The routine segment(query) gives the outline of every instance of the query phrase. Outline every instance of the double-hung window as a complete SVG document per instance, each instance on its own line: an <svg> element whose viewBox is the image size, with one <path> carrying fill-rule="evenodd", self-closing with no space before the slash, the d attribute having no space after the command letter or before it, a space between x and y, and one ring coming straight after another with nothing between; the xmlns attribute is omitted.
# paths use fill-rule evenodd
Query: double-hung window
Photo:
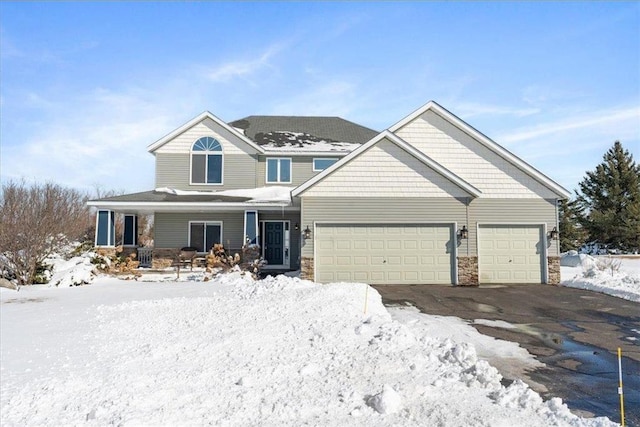
<svg viewBox="0 0 640 427"><path fill-rule="evenodd" d="M207 222L193 221L189 223L189 246L196 248L198 252L207 252L211 250L214 245L222 242L222 222Z"/></svg>
<svg viewBox="0 0 640 427"><path fill-rule="evenodd" d="M193 144L191 152L191 184L223 184L223 154L221 144L215 139L211 137L202 137Z"/></svg>
<svg viewBox="0 0 640 427"><path fill-rule="evenodd" d="M292 183L292 176L291 169L292 163L290 158L267 158L266 163L266 183Z"/></svg>

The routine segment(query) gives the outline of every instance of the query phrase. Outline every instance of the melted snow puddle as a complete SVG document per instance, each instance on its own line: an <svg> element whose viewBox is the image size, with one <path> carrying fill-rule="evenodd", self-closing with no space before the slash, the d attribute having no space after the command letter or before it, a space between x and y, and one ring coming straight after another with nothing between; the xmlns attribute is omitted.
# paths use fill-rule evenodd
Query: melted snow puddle
<svg viewBox="0 0 640 427"><path fill-rule="evenodd" d="M554 395L562 397L564 402L576 413L599 416L606 416L613 420L620 420L618 385L618 360L616 355L598 347L578 342L565 335L545 333L527 325L515 325L518 330L538 337L544 341L547 346L556 350L555 354L545 357L541 355L538 359L549 367L537 369L528 375L534 380L548 385L551 390L546 397ZM626 421L628 426L640 426L640 362L623 356L622 361L623 385ZM582 330L575 327L571 329Z"/></svg>

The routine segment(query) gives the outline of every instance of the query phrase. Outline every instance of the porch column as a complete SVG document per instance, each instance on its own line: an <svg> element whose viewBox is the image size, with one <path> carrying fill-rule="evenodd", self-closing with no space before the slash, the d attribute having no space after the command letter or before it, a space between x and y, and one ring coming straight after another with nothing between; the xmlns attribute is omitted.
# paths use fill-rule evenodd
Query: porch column
<svg viewBox="0 0 640 427"><path fill-rule="evenodd" d="M115 244L115 215L113 211L109 210L98 210L96 217L95 246L98 247L113 247Z"/></svg>

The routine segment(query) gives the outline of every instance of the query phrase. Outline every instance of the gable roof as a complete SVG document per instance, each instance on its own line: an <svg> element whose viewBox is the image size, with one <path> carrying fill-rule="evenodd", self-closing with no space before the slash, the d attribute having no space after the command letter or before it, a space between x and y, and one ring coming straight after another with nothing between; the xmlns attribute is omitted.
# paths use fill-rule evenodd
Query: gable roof
<svg viewBox="0 0 640 427"><path fill-rule="evenodd" d="M388 140L395 144L410 154L430 168L462 189L473 197L478 197L481 193L481 191L458 176L423 153L412 146L401 138L387 130L385 130L365 144L361 146L328 168L299 186L292 191L292 196L297 196L339 169L364 152L384 139Z"/></svg>
<svg viewBox="0 0 640 427"><path fill-rule="evenodd" d="M491 139L434 101L429 102L413 112L389 128L389 131L395 132L422 115L427 111L431 111L435 113L476 140L481 144L518 168L563 198L569 198L572 194L563 187Z"/></svg>
<svg viewBox="0 0 640 427"><path fill-rule="evenodd" d="M253 115L231 122L230 125L243 131L245 136L252 140L267 151L335 151L349 152L373 138L378 132L339 117L284 116L271 116Z"/></svg>
<svg viewBox="0 0 640 427"><path fill-rule="evenodd" d="M259 152L265 152L262 148L250 139L233 127L229 125L208 111L202 113L191 120L148 146L147 150L152 153L174 138L206 119L210 119L255 149Z"/></svg>

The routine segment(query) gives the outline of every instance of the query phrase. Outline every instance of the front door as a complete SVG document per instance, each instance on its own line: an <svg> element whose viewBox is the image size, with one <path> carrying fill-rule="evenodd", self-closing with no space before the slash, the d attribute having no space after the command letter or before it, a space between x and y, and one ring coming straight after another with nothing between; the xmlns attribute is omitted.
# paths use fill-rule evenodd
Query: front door
<svg viewBox="0 0 640 427"><path fill-rule="evenodd" d="M264 221L264 257L267 262L267 266L288 266L288 251L285 233L288 223L284 221Z"/></svg>
<svg viewBox="0 0 640 427"><path fill-rule="evenodd" d="M269 266L270 265L282 265L284 262L284 243L283 234L284 228L282 222L265 222L265 258Z"/></svg>

